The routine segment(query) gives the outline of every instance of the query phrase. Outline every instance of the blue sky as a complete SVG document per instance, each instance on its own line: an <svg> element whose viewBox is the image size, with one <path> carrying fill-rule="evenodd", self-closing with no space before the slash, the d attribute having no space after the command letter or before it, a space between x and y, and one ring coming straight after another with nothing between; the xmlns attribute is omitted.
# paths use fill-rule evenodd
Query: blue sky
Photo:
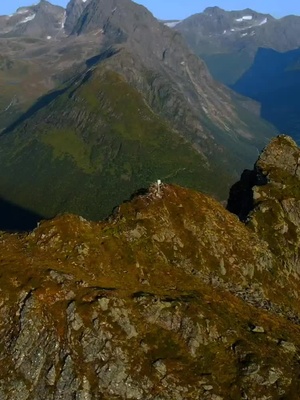
<svg viewBox="0 0 300 400"><path fill-rule="evenodd" d="M283 1L277 0L199 0L136 0L136 2L144 5L157 17L163 19L181 19L195 13L200 12L207 7L216 5L227 10L250 8L262 12L269 13L277 17L290 14L295 14L300 15L300 0L287 0ZM31 0L0 0L0 15L13 13L19 6L29 5L35 2ZM68 0L52 0L51 3L66 6Z"/></svg>

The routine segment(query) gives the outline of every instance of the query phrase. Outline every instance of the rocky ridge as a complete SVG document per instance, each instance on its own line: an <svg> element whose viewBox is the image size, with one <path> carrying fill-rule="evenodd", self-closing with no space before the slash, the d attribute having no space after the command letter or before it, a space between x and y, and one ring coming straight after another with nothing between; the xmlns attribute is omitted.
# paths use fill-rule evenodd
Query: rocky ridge
<svg viewBox="0 0 300 400"><path fill-rule="evenodd" d="M260 157L251 175L251 183L238 183L232 191L231 208L238 213L238 205L252 194L252 204L247 211L246 225L210 197L194 191L171 185L155 184L118 207L107 221L95 223L74 215L63 215L40 224L34 231L22 235L2 233L0 243L1 262L0 277L0 321L1 343L0 370L0 397L6 400L69 399L212 399L297 399L300 387L298 378L300 350L299 263L296 258L299 233L298 167L300 150L290 138L282 136L273 140Z"/></svg>

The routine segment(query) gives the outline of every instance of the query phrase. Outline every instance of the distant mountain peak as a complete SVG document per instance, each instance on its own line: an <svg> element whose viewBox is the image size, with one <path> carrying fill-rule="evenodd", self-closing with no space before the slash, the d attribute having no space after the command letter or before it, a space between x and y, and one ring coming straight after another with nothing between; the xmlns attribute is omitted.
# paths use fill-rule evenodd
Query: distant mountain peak
<svg viewBox="0 0 300 400"><path fill-rule="evenodd" d="M225 10L217 6L212 6L214 7L208 7L204 9L203 13L208 14L218 13L221 12L225 12Z"/></svg>
<svg viewBox="0 0 300 400"><path fill-rule="evenodd" d="M63 28L65 17L65 8L52 4L46 0L41 0L40 2L34 5L21 7L17 9L14 14L4 17L0 17L0 36L16 37L21 36L28 36L40 38L47 38L55 36L56 37L63 33Z"/></svg>

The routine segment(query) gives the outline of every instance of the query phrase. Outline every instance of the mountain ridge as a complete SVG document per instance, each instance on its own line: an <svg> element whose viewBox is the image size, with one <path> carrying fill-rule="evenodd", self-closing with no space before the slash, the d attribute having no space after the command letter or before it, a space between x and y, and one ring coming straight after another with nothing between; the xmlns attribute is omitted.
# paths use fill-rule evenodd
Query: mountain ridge
<svg viewBox="0 0 300 400"><path fill-rule="evenodd" d="M217 7L213 13L208 9L202 13L196 14L180 22L174 29L180 31L195 53L206 61L213 76L220 81L228 85L233 85L240 76L249 68L253 61L258 47L269 47L279 51L287 51L295 49L300 46L299 37L299 17L291 15L277 19L268 14L259 13L250 9L233 11L226 11ZM223 60L223 71L217 68L217 59ZM213 36L215 41L210 40Z"/></svg>
<svg viewBox="0 0 300 400"><path fill-rule="evenodd" d="M298 52L300 45L299 37L300 33L299 26L300 17L292 15L277 19L265 14L261 14L251 10L245 10L230 12L216 8L193 16L175 25L174 29L180 31L194 51L205 60L214 78L222 82L240 94L249 97L261 104L261 117L274 124L280 132L292 135L295 140L299 141L299 103L297 93L299 79L297 73Z"/></svg>
<svg viewBox="0 0 300 400"><path fill-rule="evenodd" d="M192 190L163 183L155 184L119 206L108 221L92 222L78 216L67 214L42 223L32 232L21 235L1 233L0 245L2 258L0 280L1 320L0 395L5 400L30 400L80 397L91 399L125 398L154 400L193 399L199 395L210 400L264 396L297 400L299 391L298 360L300 346L299 263L293 255L299 253L300 220L293 217L299 210L299 174L294 174L299 149L290 137L280 136L271 141L259 158L256 166L267 181L254 188L252 194L258 202L250 217L251 223L247 227L211 197ZM276 209L276 218L272 223L264 215L270 211L269 202L288 201L286 209ZM293 207L288 203L294 197Z"/></svg>

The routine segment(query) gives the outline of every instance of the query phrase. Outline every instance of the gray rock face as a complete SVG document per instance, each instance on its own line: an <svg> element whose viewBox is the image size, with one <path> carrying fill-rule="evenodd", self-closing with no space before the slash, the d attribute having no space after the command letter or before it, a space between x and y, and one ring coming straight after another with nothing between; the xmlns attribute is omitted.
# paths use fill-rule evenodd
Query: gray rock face
<svg viewBox="0 0 300 400"><path fill-rule="evenodd" d="M10 16L6 16L0 17L0 36L9 37L17 37L26 36L49 40L54 37L58 37L64 34L65 12L64 8L52 5L52 4L45 0L41 0L37 5L19 8L16 13Z"/></svg>
<svg viewBox="0 0 300 400"><path fill-rule="evenodd" d="M113 399L158 400L194 400L196 394L211 400L227 400L226 393L221 386L208 375L201 373L203 366L198 366L199 377L192 361L199 362L203 352L209 351L210 346L216 346L218 342L229 343L232 332L221 327L218 320L213 321L202 317L199 309L197 314L187 318L188 306L176 300L176 312L172 303L154 304L151 299L136 303L133 307L126 301L111 297L107 299L108 308L105 312L101 306L104 298L86 304L84 313L76 299L66 310L64 299L60 305L54 304L51 312L43 310L45 306L35 293L28 293L20 305L20 313L17 318L13 316L13 310L7 313L19 327L17 332L12 333L10 329L2 331L5 345L2 351L0 362L6 362L6 368L0 371L0 392L2 400L71 400L75 398L79 400ZM234 345L234 352L242 367L241 384L250 396L255 393L256 384L269 392L275 382L279 382L279 391L284 392L288 387L290 380L284 369L269 361L267 370L257 357L245 353L240 345ZM140 324L134 337L123 329L116 329L116 315L129 314L130 324L138 324L141 317L147 326L146 332ZM292 357L296 351L295 345L282 345L282 351L288 357ZM191 359L190 370L180 373L187 359ZM181 346L186 347L186 360L180 360ZM253 335L264 332L262 328L255 327ZM55 312L60 312L62 319L55 321ZM61 323L65 317L68 321L64 327ZM76 325L71 321L81 321L80 326ZM173 323L167 323L168 318L173 319ZM155 347L162 346L161 350Z"/></svg>
<svg viewBox="0 0 300 400"><path fill-rule="evenodd" d="M5 332L5 339L9 344L2 354L1 360L11 358L9 378L3 370L0 375L0 393L4 393L2 399L26 400L41 399L49 400L72 399L95 399L102 398L151 399L175 399L191 398L189 394L191 387L180 380L179 375L176 379L176 387L162 361L153 361L153 372L145 374L141 371L148 363L150 371L152 357L147 355L143 349L138 347L138 343L143 336L142 332L132 334L126 330L115 331L114 322L118 322L121 328L123 324L121 315L128 315L128 303L115 299L106 300L109 305L108 311L102 311L102 301L89 306L88 314L77 313L74 301L66 310L62 308L61 312L66 313L68 322L66 326L57 327L60 331L60 335L54 334L56 321L52 320L53 315L43 313L39 315L42 305L34 294L27 293L26 298L20 302L20 313L18 318L19 328L15 341L11 332ZM165 379L165 393L158 397L152 393L160 379ZM136 354L132 353L131 346L136 347ZM131 315L130 319L132 324L136 317ZM83 321L79 325L73 323L78 320ZM200 383L197 390L201 391Z"/></svg>
<svg viewBox="0 0 300 400"><path fill-rule="evenodd" d="M68 34L72 33L79 19L83 13L83 12L86 7L92 0L88 0L84 1L80 0L72 0L67 4L66 13L66 17L65 26L64 26L66 34Z"/></svg>
<svg viewBox="0 0 300 400"><path fill-rule="evenodd" d="M256 163L253 171L244 172L239 182L233 186L228 204L228 209L236 214L243 220L260 236L267 241L271 250L281 258L284 253L284 258L289 265L291 271L300 271L300 256L299 252L300 234L300 195L299 191L300 173L300 152L295 142L289 136L281 135L274 139L264 150Z"/></svg>

